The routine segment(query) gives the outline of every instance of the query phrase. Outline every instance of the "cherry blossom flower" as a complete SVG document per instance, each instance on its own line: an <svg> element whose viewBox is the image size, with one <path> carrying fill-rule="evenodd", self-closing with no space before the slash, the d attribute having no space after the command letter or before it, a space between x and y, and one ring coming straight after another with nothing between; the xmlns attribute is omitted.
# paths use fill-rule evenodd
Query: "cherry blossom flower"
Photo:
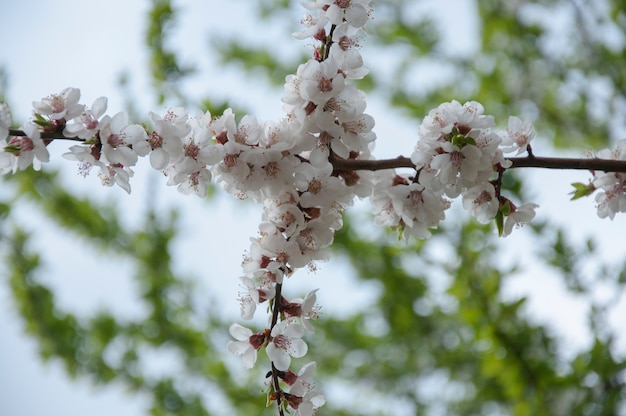
<svg viewBox="0 0 626 416"><path fill-rule="evenodd" d="M492 184L488 182L484 182L476 185L464 192L463 197L463 207L467 210L474 216L479 223L486 224L490 222L496 215L499 207L499 202L495 195L495 190Z"/></svg>
<svg viewBox="0 0 626 416"><path fill-rule="evenodd" d="M473 101L468 102L462 105L457 101L453 101L440 104L437 108L431 110L421 123L419 130L420 143L434 144L448 134L456 127L457 131L463 135L473 137L472 130L476 131L487 128L494 127L495 123L492 116L483 115L485 109L480 103Z"/></svg>
<svg viewBox="0 0 626 416"><path fill-rule="evenodd" d="M504 136L502 142L502 151L506 153L517 151L517 156L525 151L530 143L530 142L535 136L535 130L533 124L529 121L522 121L519 117L513 116L509 116L507 134Z"/></svg>
<svg viewBox="0 0 626 416"><path fill-rule="evenodd" d="M16 157L11 159L14 163L11 170L13 173L19 170L23 170L32 165L35 170L39 170L41 162L49 162L49 153L45 144L40 136L40 132L36 125L27 122L22 129L26 135L24 136L17 136L10 139L4 150L13 154Z"/></svg>
<svg viewBox="0 0 626 416"><path fill-rule="evenodd" d="M68 123L63 130L63 134L68 137L78 137L85 140L89 140L95 136L99 129L100 125L99 119L103 116L107 108L107 97L100 97L94 101L91 108L84 107L82 114L72 119L72 123Z"/></svg>
<svg viewBox="0 0 626 416"><path fill-rule="evenodd" d="M116 184L129 194L131 193L130 178L134 175L134 171L127 167L125 167L119 164L111 164L105 165L103 164L100 168L99 177L103 186L111 187Z"/></svg>
<svg viewBox="0 0 626 416"><path fill-rule="evenodd" d="M510 235L514 227L520 227L530 222L534 218L536 214L535 209L539 207L537 204L531 203L526 203L518 207L512 207L512 212L506 217L502 234L503 237Z"/></svg>
<svg viewBox="0 0 626 416"><path fill-rule="evenodd" d="M302 193L300 197L300 205L305 208L316 207L321 207L325 209L331 206L334 201L346 204L352 202L352 195L348 192L346 192L345 187L337 177L331 176L333 168L327 159L323 162L318 162L317 159L323 160L326 156L321 152L314 150L311 155L310 163L302 163L296 167L294 175L295 185Z"/></svg>
<svg viewBox="0 0 626 416"><path fill-rule="evenodd" d="M283 298L281 302L281 310L289 317L294 318L298 318L303 327L310 332L314 332L314 328L308 321L312 319L317 319L319 316L319 310L316 304L316 293L319 289L308 292L304 299L296 299L289 301Z"/></svg>
<svg viewBox="0 0 626 416"><path fill-rule="evenodd" d="M354 27L361 27L365 25L369 18L369 10L368 6L371 0L337 0L331 3L326 12L326 14L331 22L336 25L341 25L344 21Z"/></svg>
<svg viewBox="0 0 626 416"><path fill-rule="evenodd" d="M92 167L96 166L102 169L106 166L100 160L100 147L94 144L89 146L81 145L75 145L70 147L68 152L63 154L62 157L69 160L77 161L79 164L78 172L84 177L88 175Z"/></svg>
<svg viewBox="0 0 626 416"><path fill-rule="evenodd" d="M257 305L266 301L274 298L276 291L274 284L268 281L259 284L253 279L243 275L240 279L247 292L240 296L241 311L241 318L247 320L252 319Z"/></svg>
<svg viewBox="0 0 626 416"><path fill-rule="evenodd" d="M402 176L398 175L393 171L387 170L375 171L373 182L373 190L370 199L370 211L375 217L376 224L389 227L397 227L401 221L401 217L396 211L389 190L393 187L400 185L408 185L409 181Z"/></svg>
<svg viewBox="0 0 626 416"><path fill-rule="evenodd" d="M617 141L612 149L602 149L596 153L596 157L601 159L624 160L626 160L626 139L622 139Z"/></svg>
<svg viewBox="0 0 626 416"><path fill-rule="evenodd" d="M595 198L597 206L597 211L600 218L608 218L612 220L617 212L626 212L626 179L624 173L608 172L601 172L597 171L593 173L593 178L590 184L599 191ZM622 160L626 160L626 138L616 142L612 149L603 149L597 152L596 157L601 159Z"/></svg>
<svg viewBox="0 0 626 416"><path fill-rule="evenodd" d="M312 390L304 391L302 386L301 388L299 384L289 390L289 393L285 393L286 399L290 406L297 410L292 414L295 416L315 416L316 410L323 406L326 404L326 400L321 392L317 390ZM298 395L302 394L302 396Z"/></svg>
<svg viewBox="0 0 626 416"><path fill-rule="evenodd" d="M445 218L445 210L451 205L448 201L420 184L415 182L408 185L400 185L392 187L389 191L394 209L401 219L402 223L405 227L403 231L403 236L406 241L410 235L421 239L428 238L432 235L428 228L434 228L438 226L439 222Z"/></svg>
<svg viewBox="0 0 626 416"><path fill-rule="evenodd" d="M300 40L312 37L318 40L323 40L327 36L324 28L328 22L328 19L325 13L324 14L320 8L315 16L308 14L303 17L300 22L305 28L304 30L297 32L292 33L293 37ZM307 7L306 3L302 4Z"/></svg>
<svg viewBox="0 0 626 416"><path fill-rule="evenodd" d="M263 123L255 117L251 115L244 115L237 126L237 130L235 134L235 141L239 143L254 146L259 145L261 140L263 139Z"/></svg>
<svg viewBox="0 0 626 416"><path fill-rule="evenodd" d="M597 212L599 217L613 219L616 213L621 212L626 212L626 202L625 185L621 174L610 173L602 175L603 182L597 181L603 184L600 192L596 195L595 199L597 206ZM608 184L610 179L613 179L612 184Z"/></svg>
<svg viewBox="0 0 626 416"><path fill-rule="evenodd" d="M229 341L227 348L232 353L242 356L244 367L249 369L253 367L257 358L257 350L263 346L267 342L268 330L261 333L253 333L250 329L236 323L234 323L229 328L229 332L237 341Z"/></svg>
<svg viewBox="0 0 626 416"><path fill-rule="evenodd" d="M361 79L369 73L369 70L363 66L363 59L358 50L359 46L359 34L361 30L345 23L336 27L333 33L332 39L335 47L331 48L331 58L337 62L339 69L344 76L349 79Z"/></svg>
<svg viewBox="0 0 626 416"><path fill-rule="evenodd" d="M284 235L289 237L300 231L305 225L305 217L298 205L299 196L294 192L282 192L276 196L265 199L262 220L270 223Z"/></svg>
<svg viewBox="0 0 626 416"><path fill-rule="evenodd" d="M440 145L443 152L434 156L430 163L430 167L439 171L437 177L442 185L454 185L459 181L466 186L470 186L474 184L480 167L480 162L482 158L482 152L477 146L471 145L466 145L461 148L448 142L445 142Z"/></svg>
<svg viewBox="0 0 626 416"><path fill-rule="evenodd" d="M205 197L209 186L212 176L210 171L203 167L199 167L198 170L189 172L184 171L178 172L173 165L163 172L169 177L167 184L171 186L176 185L178 191L185 195L194 194L200 197Z"/></svg>
<svg viewBox="0 0 626 416"><path fill-rule="evenodd" d="M38 102L34 101L33 106L36 113L43 115L47 115L50 119L55 120L65 119L68 120L79 116L83 111L84 107L82 104L78 104L80 97L80 90L76 88L66 88L58 94L54 94Z"/></svg>
<svg viewBox="0 0 626 416"><path fill-rule="evenodd" d="M283 371L287 370L290 365L292 356L296 358L304 356L308 349L307 344L300 338L304 335L305 329L301 325L287 321L281 321L275 325L271 332L270 341L266 348L266 352L276 369Z"/></svg>
<svg viewBox="0 0 626 416"><path fill-rule="evenodd" d="M188 135L192 128L188 123L188 113L182 108L169 109L162 117L152 111L150 114L156 129L149 135L148 142L151 150L150 155L150 161L151 165L154 169L161 170L165 169L171 160L178 159L183 152L182 138Z"/></svg>
<svg viewBox="0 0 626 416"><path fill-rule="evenodd" d="M278 377L291 387L296 383L304 384L305 387L312 387L312 378L316 369L316 362L308 362L303 366L297 374L290 370L282 371L277 371Z"/></svg>
<svg viewBox="0 0 626 416"><path fill-rule="evenodd" d="M333 60L327 60L320 62L311 58L307 63L301 65L298 72L300 77L299 92L306 102L311 102L316 105L322 105L332 97L338 95L343 89L345 85L345 77L338 72L338 63Z"/></svg>
<svg viewBox="0 0 626 416"><path fill-rule="evenodd" d="M316 362L309 362L302 367L295 379L287 377L291 381L291 386L288 392L284 396L290 407L296 409L294 415L309 416L315 415L316 410L325 404L325 399L322 393L314 388L314 384L312 378L316 369Z"/></svg>
<svg viewBox="0 0 626 416"><path fill-rule="evenodd" d="M147 136L142 126L129 124L128 114L124 112L119 112L112 117L106 116L101 120L99 137L102 144L102 151L107 161L113 164L119 164L123 166L134 166L137 162L139 156L144 156L150 151L147 141Z"/></svg>
<svg viewBox="0 0 626 416"><path fill-rule="evenodd" d="M223 144L229 141L237 141L237 127L234 114L230 108L227 108L221 116L212 121L210 127L213 131L213 133L217 142Z"/></svg>
<svg viewBox="0 0 626 416"><path fill-rule="evenodd" d="M285 238L279 231L268 235L263 235L260 240L261 252L262 256L290 268L291 267L303 267L313 259L304 256L297 242L291 239Z"/></svg>

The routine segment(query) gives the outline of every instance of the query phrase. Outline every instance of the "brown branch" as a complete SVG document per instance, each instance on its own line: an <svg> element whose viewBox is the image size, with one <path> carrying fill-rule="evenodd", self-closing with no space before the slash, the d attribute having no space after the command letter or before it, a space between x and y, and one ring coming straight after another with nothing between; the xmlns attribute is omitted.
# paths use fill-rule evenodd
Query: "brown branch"
<svg viewBox="0 0 626 416"><path fill-rule="evenodd" d="M73 137L65 137L62 133L56 132L47 132L43 131L45 132L40 132L40 138L48 140L55 140L55 139L59 140L84 141L84 140L79 138ZM19 136L23 137L28 135L24 131L16 129L9 129L9 136Z"/></svg>
<svg viewBox="0 0 626 416"><path fill-rule="evenodd" d="M282 408L282 390L280 387L278 371L275 367L272 361L271 366L272 382L274 390L276 394L276 402L279 416L285 416ZM270 330L274 328L278 321L278 319L282 305L281 303L282 295L282 284L277 282L276 287L276 291L273 304L272 317L270 328Z"/></svg>
<svg viewBox="0 0 626 416"><path fill-rule="evenodd" d="M343 171L366 170L373 171L400 168L415 168L415 166L408 157L400 156L393 159L369 160L341 159L331 158L331 162L335 171Z"/></svg>
<svg viewBox="0 0 626 416"><path fill-rule="evenodd" d="M509 169L516 168L539 168L569 170L583 170L626 173L626 161L610 159L588 158L567 158L545 157L536 157L531 152L530 156L507 158L513 163ZM335 171L348 171L367 170L372 171L401 168L416 168L409 157L399 156L392 159L370 160L341 159L331 156L330 160L333 166ZM58 139L62 140L85 141L79 138L66 137L57 132L41 132L40 134L42 139L51 140ZM9 129L9 136L26 136L25 131L14 129Z"/></svg>
<svg viewBox="0 0 626 416"><path fill-rule="evenodd" d="M571 158L537 157L516 157L507 159L513 163L509 169L516 168L539 168L569 170L583 170L626 173L626 161L620 160L592 158ZM400 156L393 159L369 160L339 159L333 158L331 161L335 171L341 171L366 170L373 171L386 169L405 168L415 168L415 166L408 157Z"/></svg>
<svg viewBox="0 0 626 416"><path fill-rule="evenodd" d="M626 172L626 161L622 160L591 158L566 158L544 157L522 157L518 158L508 158L513 163L511 168L522 168L529 167L553 169L574 170L585 170L611 172Z"/></svg>

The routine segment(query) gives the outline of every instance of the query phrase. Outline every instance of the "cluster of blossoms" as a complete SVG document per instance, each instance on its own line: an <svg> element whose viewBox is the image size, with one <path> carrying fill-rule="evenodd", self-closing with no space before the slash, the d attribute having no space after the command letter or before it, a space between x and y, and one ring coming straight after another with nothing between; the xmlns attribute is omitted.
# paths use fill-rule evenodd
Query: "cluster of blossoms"
<svg viewBox="0 0 626 416"><path fill-rule="evenodd" d="M514 116L510 116L507 130L496 130L493 116L484 115L482 105L476 102L468 102L463 105L456 101L441 104L430 112L419 127L419 141L410 158L416 169L416 175L411 177L398 175L387 171L377 175L375 191L372 197L372 210L379 224L400 228L405 239L411 236L423 239L430 237L432 228L436 228L439 222L445 218L445 210L451 206L450 200L461 195L464 207L481 223L488 223L499 216L500 233L506 237L516 225L528 223L535 215L536 204L528 203L518 206L500 194L501 173L511 165L503 156L504 152L525 152L535 135L533 125Z"/></svg>
<svg viewBox="0 0 626 416"><path fill-rule="evenodd" d="M443 218L453 199L461 196L463 207L482 224L495 220L501 235L509 235L514 227L531 221L538 205L530 203L517 205L501 194L502 175L511 165L504 153L532 153L529 145L535 134L532 124L510 116L506 130L498 130L492 116L486 115L478 102L447 102L432 110L419 127L419 139L410 159L415 173L402 175L390 168L380 169L371 155L375 139L373 118L365 112L365 95L348 81L367 75L358 47L370 14L369 0L320 0L303 4L309 13L302 21L304 30L293 35L300 39L312 38L315 43L313 57L286 78L283 100L286 116L278 122L262 122L249 115L237 121L231 109L216 117L207 112L191 116L182 108L169 109L164 115L150 113L152 128L130 123L127 113L107 114L107 99L101 96L90 107L79 103L80 91L72 87L34 103L34 118L16 131L10 129L12 123L8 107L0 103L0 174L14 172L49 161L48 144L57 137L79 141L63 157L79 162L79 171L85 176L95 167L104 186L118 185L130 194L130 178L140 157L148 157L152 167L167 176L167 184L175 186L183 193L204 196L212 179L237 198L253 200L263 205L262 222L243 263L240 299L242 319L251 320L260 304L267 302L270 313L266 328L256 331L235 323L229 328L233 339L227 349L242 357L245 367L254 367L260 350L264 350L271 364L268 398L278 403L280 415L291 408L297 415L313 415L326 401L312 380L316 362L307 362L297 372L291 369L292 359L305 356L308 348L303 336L314 329L312 323L318 316L315 290L298 300L283 297L283 284L295 271L327 259L335 232L342 227L342 212L357 197L371 199L371 209L377 223L399 229L404 237L428 238ZM626 211L624 174L595 172L591 184L579 186L579 193L587 194L600 189L597 198L599 216L612 218L616 212ZM626 139L613 150L599 151L597 158L626 160Z"/></svg>
<svg viewBox="0 0 626 416"><path fill-rule="evenodd" d="M597 210L599 218L604 218L608 217L612 220L617 212L626 212L626 174L622 172L610 172L592 171L593 177L589 184L585 185L577 183L573 184L575 191L573 191L574 199L578 197L586 196L598 190L595 199L597 206ZM602 149L594 156L600 159L626 161L626 139L622 139L617 142L613 149Z"/></svg>

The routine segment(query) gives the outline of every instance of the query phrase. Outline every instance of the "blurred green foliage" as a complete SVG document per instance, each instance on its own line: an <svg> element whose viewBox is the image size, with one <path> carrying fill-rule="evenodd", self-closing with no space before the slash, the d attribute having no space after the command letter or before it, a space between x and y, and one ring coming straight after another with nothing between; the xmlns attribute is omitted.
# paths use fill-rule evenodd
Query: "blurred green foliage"
<svg viewBox="0 0 626 416"><path fill-rule="evenodd" d="M470 222L444 226L430 240L401 245L393 234L363 232L359 225L372 219L346 214L344 228L335 236L334 253L348 260L355 273L355 285L372 284L378 289L373 303L342 318L325 315L317 323L307 359L317 361L320 388L337 388L320 414L337 415L406 415L409 408L417 415L457 414L572 415L616 415L625 411L625 352L615 350L615 336L607 322L608 311L625 291L626 265L600 265L590 274L596 248L592 240L581 246L570 243L565 232L545 224L531 228L542 256L535 261L559 273L568 292L591 303L588 330L593 340L588 349L567 355L559 338L544 325L528 317L524 298L504 299L503 284L520 271L521 265L503 266L496 261L499 250L493 230ZM151 399L151 415L273 415L276 409L266 407L259 386L264 376L262 367L246 373L228 367L223 356L229 322L217 313L200 314L192 301L193 281L173 274L170 253L172 243L177 237L177 214L146 211L145 222L132 229L123 226L115 205L96 203L62 188L53 172L26 172L1 179L4 192L0 201L0 242L8 283L27 332L38 341L42 358L62 361L69 375L101 384L119 382ZM370 57L386 49L396 51L393 60L369 64L373 76L362 86L386 96L391 104L416 119L444 100L479 100L496 119L507 113L536 117L539 131L562 147L601 147L612 137L609 120L620 120L617 103L625 99L624 49L615 49L599 35L611 27L626 31L626 17L621 2L515 1L477 0L474 11L478 26L476 47L458 56L449 52L442 36L448 23L418 7L427 2L398 0L378 3L366 48ZM85 241L86 248L130 261L146 313L141 319L122 319L113 311L102 311L92 316L78 316L60 308L53 290L43 283L41 257L28 242L38 236L27 234L13 219L12 207L27 200L42 216ZM179 88L191 71L166 44L175 27L176 9L168 0L155 0L147 18L146 40L158 103L171 98L185 102ZM213 44L224 63L238 64L246 71L264 71L269 82L279 83L298 63L285 63L270 49L253 49L235 40ZM416 66L426 63L439 65L452 75L432 88L417 89L408 83ZM148 351L172 353L179 358L181 369L157 376L148 374L141 359ZM285 0L258 0L259 19L271 19L292 13L297 5ZM572 14L578 23L576 29L556 34L547 21L532 17L559 12ZM590 298L598 280L611 285L614 296L605 303ZM599 79L609 86L600 114L593 107L598 101L593 87ZM507 188L519 195L524 190L514 176L507 176ZM227 104L208 97L203 105L216 113ZM562 50L547 49L553 36L561 37ZM228 409L215 407L226 402Z"/></svg>

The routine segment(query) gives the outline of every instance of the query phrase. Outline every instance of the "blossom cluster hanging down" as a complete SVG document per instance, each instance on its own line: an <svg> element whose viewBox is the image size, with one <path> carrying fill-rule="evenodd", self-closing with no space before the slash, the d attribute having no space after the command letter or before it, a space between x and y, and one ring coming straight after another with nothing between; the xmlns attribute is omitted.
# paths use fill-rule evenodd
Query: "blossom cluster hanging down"
<svg viewBox="0 0 626 416"><path fill-rule="evenodd" d="M131 123L126 112L107 115L107 98L99 97L90 107L80 103L80 91L72 87L33 103L34 118L14 131L7 105L0 103L0 174L14 173L32 166L36 169L49 160L47 145L56 138L78 141L62 156L79 163L79 172L85 176L95 170L104 186L117 185L130 194L130 179L139 157L148 157L152 167L165 175L168 185L176 186L181 193L204 196L212 180L239 199L250 199L263 205L262 221L245 257L239 297L242 320L251 320L260 304L269 304L267 325L257 331L236 323L229 328L233 339L227 349L242 357L244 367L254 367L262 351L269 361L267 391L269 400L277 402L279 414L291 411L299 415L311 415L326 402L312 379L316 364L310 361L295 371L291 358L303 358L309 349L304 338L318 316L315 290L298 299L286 299L282 290L287 278L300 268L315 268L316 262L328 259L335 232L342 227L342 211L356 199L369 197L376 223L398 229L403 237L428 238L456 197L461 197L463 207L480 223L496 222L500 234L506 236L517 226L529 222L535 215L536 203L516 204L501 193L502 176L513 164L504 154L533 154L529 144L536 134L532 124L511 115L506 129L497 129L494 117L485 114L481 103L452 101L439 105L425 117L418 129L419 139L407 163L383 167L371 156L375 139L373 118L365 112L365 94L349 82L368 75L358 48L371 13L369 0L333 1L321 0L304 4L308 14L301 20L305 28L293 36L314 41L312 58L286 78L283 97L285 117L280 120L263 122L246 114L238 122L230 109L218 117L207 112L191 115L183 108L170 109L163 114L149 113L152 127ZM598 215L613 218L616 212L626 212L625 174L595 171L589 184L575 184L575 198L597 192ZM613 150L600 150L595 158L626 161L626 139ZM411 174L395 172L395 167L414 168Z"/></svg>

